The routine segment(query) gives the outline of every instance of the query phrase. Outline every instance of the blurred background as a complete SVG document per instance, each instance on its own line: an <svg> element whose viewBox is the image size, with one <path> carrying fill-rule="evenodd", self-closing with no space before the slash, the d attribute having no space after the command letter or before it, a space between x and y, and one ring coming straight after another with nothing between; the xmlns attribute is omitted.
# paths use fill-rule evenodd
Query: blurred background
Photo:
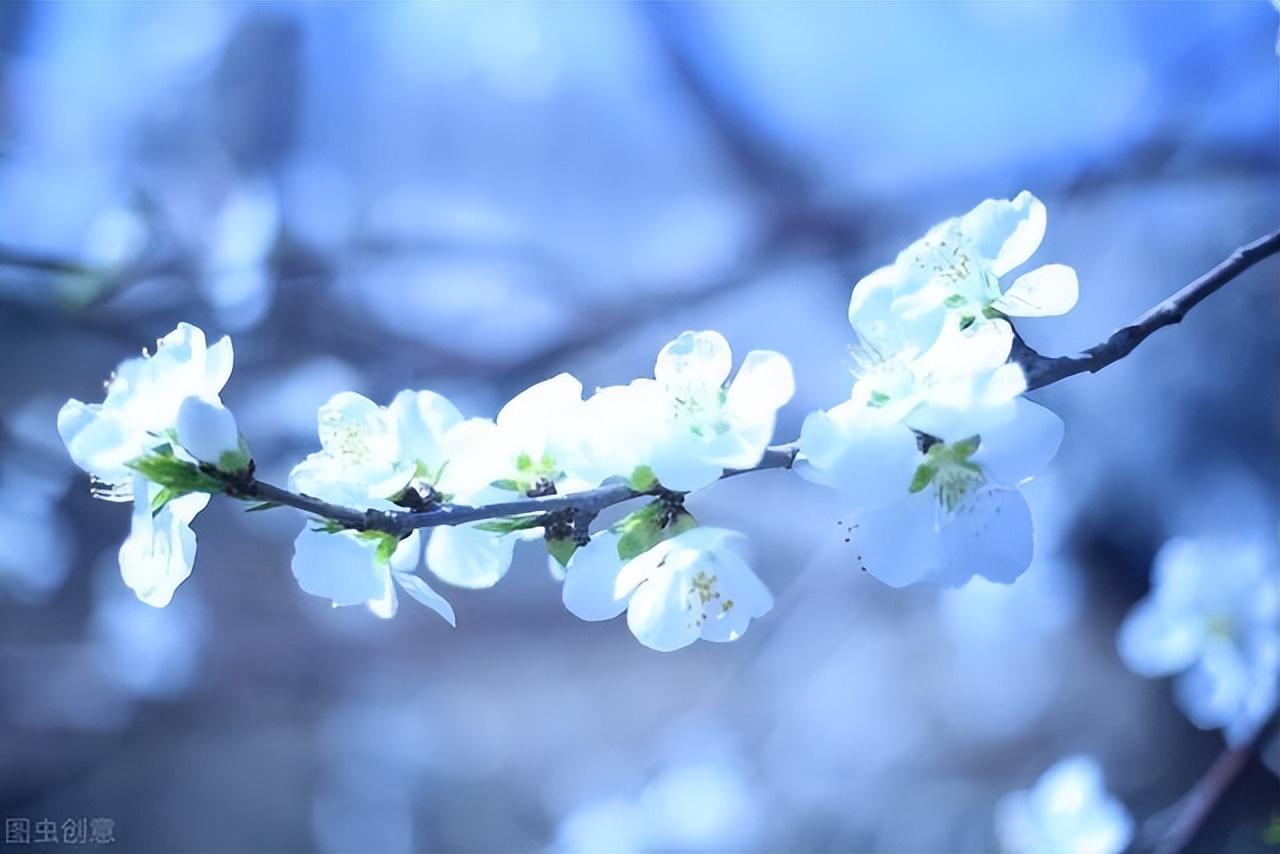
<svg viewBox="0 0 1280 854"><path fill-rule="evenodd" d="M302 594L288 571L298 514L248 513L221 501L200 517L197 569L165 611L139 604L120 580L114 552L128 529L128 507L94 502L55 434L54 413L68 396L97 401L110 369L183 319L235 339L237 369L224 393L267 478L279 482L315 442L315 407L343 388L386 401L401 387L434 388L472 415L491 415L514 391L566 369L593 387L648 374L657 348L684 329L720 328L739 353L765 346L792 358L800 390L780 416L778 440L795 438L804 414L848 396L849 288L930 226L983 200L1033 190L1051 212L1040 260L1079 270L1081 303L1069 316L1018 324L1027 341L1047 354L1084 348L1280 222L1276 13L1268 2L1100 4L104 4L3 2L0 16L0 816L113 817L118 846L133 852L622 849L974 851L993 847L992 804L1069 752L1097 755L1113 791L1141 821L1175 802L1223 749L1221 734L1197 730L1174 706L1170 681L1137 678L1117 658L1114 632L1129 607L1146 593L1152 556L1171 535L1276 538L1280 508L1280 291L1272 258L1101 375L1076 377L1033 395L1065 417L1068 436L1050 472L1027 489L1037 520L1037 561L1012 587L893 591L857 571L841 547L839 499L782 471L732 479L690 500L701 520L743 529L778 605L739 642L658 655L637 644L622 622L582 624L565 611L537 547L492 591L444 590L458 612L457 630L409 602L391 623ZM1277 801L1276 779L1256 762L1207 826L1204 850L1254 850Z"/></svg>

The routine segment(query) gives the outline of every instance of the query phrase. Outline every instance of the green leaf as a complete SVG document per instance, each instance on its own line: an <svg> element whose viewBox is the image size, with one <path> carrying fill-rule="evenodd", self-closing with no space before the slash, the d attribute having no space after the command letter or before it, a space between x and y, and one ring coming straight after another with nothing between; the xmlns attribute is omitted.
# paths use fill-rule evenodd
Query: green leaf
<svg viewBox="0 0 1280 854"><path fill-rule="evenodd" d="M658 480L651 467L644 465L640 465L635 468L629 479L629 484L632 489L639 492L645 492L657 486Z"/></svg>
<svg viewBox="0 0 1280 854"><path fill-rule="evenodd" d="M399 544L399 540L393 536L384 534L379 540L375 554L375 560L380 563L387 564L395 552Z"/></svg>
<svg viewBox="0 0 1280 854"><path fill-rule="evenodd" d="M526 452L521 452L516 459L516 466L518 472L525 473L532 473L534 470L534 462L531 456Z"/></svg>
<svg viewBox="0 0 1280 854"><path fill-rule="evenodd" d="M522 492L521 484L517 480L511 479L504 479L493 482L492 485L498 488L515 492Z"/></svg>
<svg viewBox="0 0 1280 854"><path fill-rule="evenodd" d="M321 519L313 519L313 525L312 530L317 532L334 534L345 530L344 526L335 520Z"/></svg>
<svg viewBox="0 0 1280 854"><path fill-rule="evenodd" d="M967 301L963 295L959 294L952 294L945 299L944 303L945 307L954 309L963 307Z"/></svg>
<svg viewBox="0 0 1280 854"><path fill-rule="evenodd" d="M280 502L274 501L262 501L245 508L245 512L255 512L272 509L283 506Z"/></svg>
<svg viewBox="0 0 1280 854"><path fill-rule="evenodd" d="M144 456L127 463L128 467L141 474L149 480L174 493L169 500L180 495L193 492L199 492L215 494L225 492L225 485L219 478L201 471L199 467L194 464L178 459L169 445L163 445Z"/></svg>
<svg viewBox="0 0 1280 854"><path fill-rule="evenodd" d="M152 500L151 505L152 515L154 516L160 512L169 502L181 496L171 488L163 488Z"/></svg>
<svg viewBox="0 0 1280 854"><path fill-rule="evenodd" d="M909 492L916 493L921 491L926 488L936 475L938 471L936 464L932 462L926 461L918 466L914 474L909 488Z"/></svg>
<svg viewBox="0 0 1280 854"><path fill-rule="evenodd" d="M494 533L505 534L541 526L541 514L531 514L503 519L496 519L474 525L476 529Z"/></svg>
<svg viewBox="0 0 1280 854"><path fill-rule="evenodd" d="M1007 317L1005 313L991 306L987 306L983 311L983 316L988 319L1003 319Z"/></svg>
<svg viewBox="0 0 1280 854"><path fill-rule="evenodd" d="M570 559L577 549L579 544L571 538L548 538L546 542L548 553L554 557L563 567L567 567Z"/></svg>
<svg viewBox="0 0 1280 854"><path fill-rule="evenodd" d="M697 526L695 518L681 507L664 526L662 522L666 508L662 500L656 500L620 520L612 529L619 534L618 553L622 560L627 561L649 550L659 543Z"/></svg>

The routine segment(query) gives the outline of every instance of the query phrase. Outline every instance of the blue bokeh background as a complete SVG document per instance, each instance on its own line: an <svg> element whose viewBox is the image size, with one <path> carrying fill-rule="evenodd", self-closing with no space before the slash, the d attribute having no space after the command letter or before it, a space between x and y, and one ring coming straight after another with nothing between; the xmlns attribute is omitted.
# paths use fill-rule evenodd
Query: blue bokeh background
<svg viewBox="0 0 1280 854"><path fill-rule="evenodd" d="M138 852L590 849L980 850L992 846L991 804L1071 751L1097 754L1117 795L1144 820L1182 795L1222 747L1219 734L1197 731L1173 706L1169 683L1131 675L1115 655L1115 627L1147 587L1151 556L1173 534L1275 537L1280 510L1280 298L1275 260L1265 262L1104 374L1074 378L1034 395L1066 418L1068 436L1050 473L1027 489L1037 515L1037 562L1013 587L894 591L857 572L839 547L839 500L783 471L732 479L690 500L702 520L744 529L778 606L741 641L661 655L638 646L621 623L582 624L566 612L535 548L491 591L449 591L459 628L408 605L391 624L301 594L289 574L290 543L302 520L285 512L244 514L220 501L199 519L196 573L163 612L137 603L119 580L114 551L129 525L124 507L93 502L52 429L65 398L95 399L111 366L184 319L235 338L237 369L224 395L272 480L313 447L316 405L348 387L384 401L403 386L441 390L472 415L488 415L523 386L567 369L593 387L648 373L658 347L685 328L720 328L737 350L778 348L796 365L799 393L780 415L778 440L794 438L805 413L848 395L849 287L931 225L984 199L1030 189L1047 203L1051 225L1038 258L1078 268L1082 300L1070 316L1019 324L1029 343L1051 354L1086 347L1280 221L1280 151L1275 10L1266 2L1099 4L4 4L0 7L0 815L32 817L113 816L123 848ZM1275 779L1256 767L1207 830L1213 848L1252 849L1276 797Z"/></svg>

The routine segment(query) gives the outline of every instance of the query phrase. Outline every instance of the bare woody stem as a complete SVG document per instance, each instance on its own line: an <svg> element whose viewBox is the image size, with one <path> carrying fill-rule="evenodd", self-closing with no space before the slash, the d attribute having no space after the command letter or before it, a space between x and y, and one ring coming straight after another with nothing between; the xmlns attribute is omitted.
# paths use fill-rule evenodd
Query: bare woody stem
<svg viewBox="0 0 1280 854"><path fill-rule="evenodd" d="M659 487L641 491L624 482L567 494L525 498L480 506L449 504L425 511L363 511L332 504L306 495L301 495L255 479L241 487L240 496L292 507L322 518L331 520L353 530L382 532L399 536L407 534L416 529L458 525L473 522L570 510L593 517L606 508L638 497L659 495L664 491ZM797 452L793 444L768 448L760 462L749 469L726 470L721 478L762 470L791 467Z"/></svg>
<svg viewBox="0 0 1280 854"><path fill-rule="evenodd" d="M1126 356L1158 329L1180 323L1192 308L1260 261L1280 251L1280 229L1235 250L1227 259L1146 312L1132 323L1117 330L1102 342L1074 356L1045 357L1018 340L1013 357L1024 369L1030 390L1041 388L1077 374L1086 372L1095 373Z"/></svg>
<svg viewBox="0 0 1280 854"><path fill-rule="evenodd" d="M528 498L479 506L449 504L423 511L358 510L336 505L253 479L236 487L235 495L289 506L357 531L379 531L397 536L408 535L412 530L528 515L570 511L592 517L608 507L642 496L661 494L660 487L640 492L624 482L575 493ZM1012 359L1024 368L1030 390L1042 388L1079 373L1094 373L1125 357L1156 330L1179 323L1193 307L1262 260L1280 251L1280 230L1239 248L1221 263L1098 344L1074 356L1046 357L1016 339ZM791 468L799 451L794 443L769 448L758 464L747 469L725 471L722 478L759 470Z"/></svg>

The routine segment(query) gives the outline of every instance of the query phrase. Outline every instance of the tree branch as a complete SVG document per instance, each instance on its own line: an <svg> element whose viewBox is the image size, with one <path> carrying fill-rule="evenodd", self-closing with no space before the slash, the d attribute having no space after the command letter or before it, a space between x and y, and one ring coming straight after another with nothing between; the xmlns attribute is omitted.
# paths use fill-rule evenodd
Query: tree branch
<svg viewBox="0 0 1280 854"><path fill-rule="evenodd" d="M1095 373L1126 356L1158 329L1179 323L1193 307L1262 260L1280 251L1280 229L1234 251L1232 255L1209 271L1145 313L1131 324L1117 330L1104 341L1074 356L1049 357L1042 355L1019 340L1015 344L1013 359L1023 366L1029 390L1041 388L1071 376L1086 372Z"/></svg>
<svg viewBox="0 0 1280 854"><path fill-rule="evenodd" d="M243 483L229 485L230 492L240 498L251 498L289 506L359 531L378 531L404 537L413 530L534 514L545 514L571 510L591 517L608 507L642 496L661 494L661 488L639 491L623 482L569 494L534 497L480 506L449 504L423 511L358 510L332 504L251 478ZM1156 330L1180 322L1192 308L1263 259L1280 252L1280 231L1276 231L1236 250L1230 257L1097 345L1076 356L1048 357L1041 355L1016 336L1012 359L1021 365L1026 373L1029 390L1041 388L1082 372L1096 372L1129 354ZM799 449L794 443L768 448L759 463L751 468L724 472L721 479L754 471L792 467Z"/></svg>
<svg viewBox="0 0 1280 854"><path fill-rule="evenodd" d="M331 520L356 531L379 531L401 537L417 529L457 525L473 522L570 510L592 516L611 506L642 496L662 494L661 487L640 491L623 482L568 494L533 497L479 506L449 504L425 511L402 511L358 510L333 504L254 479L233 490L238 497L262 500L298 509L318 517ZM791 467L799 450L793 445L781 445L767 449L759 463L749 468L725 470L720 479L756 471Z"/></svg>
<svg viewBox="0 0 1280 854"><path fill-rule="evenodd" d="M1223 751L1189 792L1171 808L1175 813L1166 829L1153 847L1154 854L1178 854L1187 851L1215 809L1234 785L1266 738L1280 722L1280 712L1274 711L1241 743Z"/></svg>

